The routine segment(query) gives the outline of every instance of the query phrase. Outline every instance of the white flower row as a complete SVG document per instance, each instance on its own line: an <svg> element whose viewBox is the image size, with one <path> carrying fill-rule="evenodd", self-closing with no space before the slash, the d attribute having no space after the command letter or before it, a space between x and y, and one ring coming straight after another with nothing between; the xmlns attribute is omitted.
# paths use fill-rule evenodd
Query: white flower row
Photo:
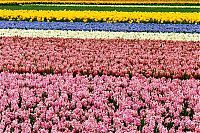
<svg viewBox="0 0 200 133"><path fill-rule="evenodd" d="M200 41L200 34L196 33L158 33L138 32L117 32L97 31L72 31L52 30L33 30L11 29L0 29L0 36L3 37L7 36L8 37L18 36L25 37L42 37L47 38L51 37L66 38L72 38L91 39L131 39L150 40L165 40L184 41Z"/></svg>
<svg viewBox="0 0 200 133"><path fill-rule="evenodd" d="M30 6L28 5L32 6L30 5L43 6L67 6L65 7L70 6L85 7L146 7L157 8L161 7L166 8L200 8L199 6L177 6L169 5L171 6L165 5L100 5L102 4L97 5L93 5L89 4L85 5L79 4L32 4L26 5L22 4L22 6Z"/></svg>

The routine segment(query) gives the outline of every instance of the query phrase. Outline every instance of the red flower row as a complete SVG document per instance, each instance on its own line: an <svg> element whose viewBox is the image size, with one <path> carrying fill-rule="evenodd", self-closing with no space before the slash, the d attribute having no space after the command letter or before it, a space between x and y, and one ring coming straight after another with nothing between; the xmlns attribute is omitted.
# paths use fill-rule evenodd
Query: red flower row
<svg viewBox="0 0 200 133"><path fill-rule="evenodd" d="M4 37L0 39L0 71L5 71L23 73L27 72L38 73L59 73L72 72L75 74L94 75L101 75L126 76L132 77L132 75L142 74L148 77L150 76L154 77L183 78L200 78L200 64L199 60L200 54L199 50L200 46L199 42L189 42L167 41L152 41L148 40L144 41L134 40L124 40L120 39L116 40L74 39L48 38L32 38L10 37Z"/></svg>

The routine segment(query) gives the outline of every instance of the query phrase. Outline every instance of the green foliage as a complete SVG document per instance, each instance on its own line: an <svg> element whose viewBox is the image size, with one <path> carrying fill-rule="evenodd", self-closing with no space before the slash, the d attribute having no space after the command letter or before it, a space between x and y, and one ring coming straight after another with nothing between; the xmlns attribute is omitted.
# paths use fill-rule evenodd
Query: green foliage
<svg viewBox="0 0 200 133"><path fill-rule="evenodd" d="M108 100L108 102L113 104L115 109L114 108L115 113L119 107L118 102L117 104L117 100L116 102L112 97L109 97Z"/></svg>
<svg viewBox="0 0 200 133"><path fill-rule="evenodd" d="M137 127L138 131L142 132L142 130L145 124L145 119L143 119L145 118L141 119L140 124L141 125Z"/></svg>
<svg viewBox="0 0 200 133"><path fill-rule="evenodd" d="M156 122L154 130L154 133L159 133L158 124L157 122Z"/></svg>
<svg viewBox="0 0 200 133"><path fill-rule="evenodd" d="M123 6L117 7L107 6L103 7L99 6L83 6L79 5L75 6L71 6L67 5L68 6L61 5L63 6L56 5L52 6L40 5L40 6L32 4L26 4L24 5L0 5L0 9L19 10L56 10L63 10L70 11L68 10L79 11L114 11L132 12L136 11L145 12L199 12L199 8L176 8L169 7L171 8L165 7L158 7L160 6L154 7L132 7L128 6L122 7Z"/></svg>

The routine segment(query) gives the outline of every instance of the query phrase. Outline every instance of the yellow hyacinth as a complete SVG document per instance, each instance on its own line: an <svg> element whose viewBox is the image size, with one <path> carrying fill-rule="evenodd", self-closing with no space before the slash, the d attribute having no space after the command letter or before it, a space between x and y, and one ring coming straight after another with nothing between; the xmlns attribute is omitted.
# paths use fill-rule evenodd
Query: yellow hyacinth
<svg viewBox="0 0 200 133"><path fill-rule="evenodd" d="M159 23L168 22L179 23L183 22L190 23L200 23L200 13L196 12L189 13L175 12L124 12L110 11L112 12L106 11L48 11L40 10L42 11L32 10L0 10L0 18L5 19L10 19L10 18L18 20L18 19L23 20L30 20L35 18L39 21L49 20L50 21L55 21L53 20L60 21L74 21L78 19L79 20L86 22L89 20L95 21L116 22L153 22L161 22Z"/></svg>

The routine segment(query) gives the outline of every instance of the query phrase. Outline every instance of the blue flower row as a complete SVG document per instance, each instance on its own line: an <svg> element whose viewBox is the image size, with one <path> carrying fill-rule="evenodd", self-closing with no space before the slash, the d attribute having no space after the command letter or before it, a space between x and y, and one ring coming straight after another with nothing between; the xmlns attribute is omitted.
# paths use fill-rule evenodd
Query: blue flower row
<svg viewBox="0 0 200 133"><path fill-rule="evenodd" d="M139 23L141 24L135 23L130 24L128 23L109 23L103 22L105 23L95 22L86 23L82 22L72 22L74 23L66 22L36 22L18 21L0 21L0 29L29 29L48 30L74 30L92 31L90 30L97 31L113 31L132 32L174 32L181 33L179 32L186 33L200 33L200 25L198 24L164 24L146 23Z"/></svg>

